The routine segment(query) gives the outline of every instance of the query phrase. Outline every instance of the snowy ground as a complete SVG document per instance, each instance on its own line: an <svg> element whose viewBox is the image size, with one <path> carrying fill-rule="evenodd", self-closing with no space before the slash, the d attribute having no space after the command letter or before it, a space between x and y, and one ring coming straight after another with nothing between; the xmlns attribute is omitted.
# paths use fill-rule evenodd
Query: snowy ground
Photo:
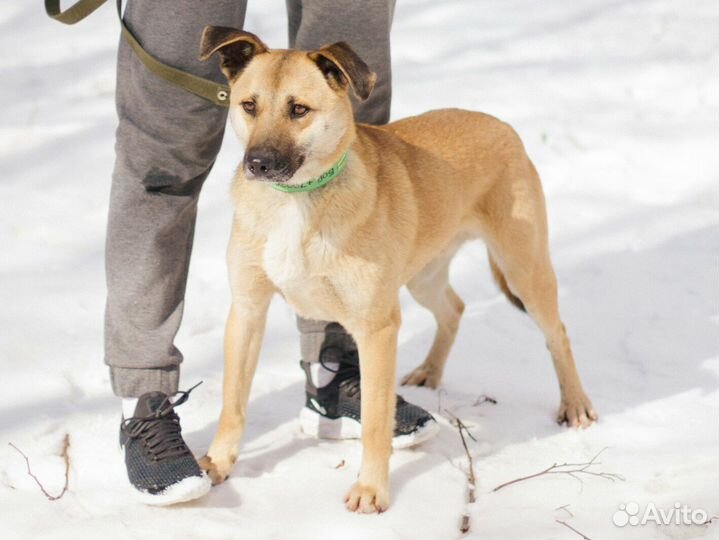
<svg viewBox="0 0 719 540"><path fill-rule="evenodd" d="M559 395L548 355L532 322L511 308L492 285L482 245L467 246L452 269L452 280L469 306L441 390L441 406L465 420L479 442L469 442L478 480L478 501L472 508L472 539L579 539L559 519L594 539L719 538L719 525L615 526L611 519L623 502L668 510L677 502L719 517L719 125L719 4L714 0L557 0L399 1L394 27L395 119L445 105L486 111L511 122L521 134L543 178L548 202L553 256L560 282L562 309L585 385L602 419L588 431L568 431L552 422ZM111 6L71 29L45 19L38 2L5 0L0 7L0 246L0 533L5 539L150 538L205 539L236 538L449 539L459 537L458 524L464 507L466 458L456 430L438 413L443 429L433 442L392 456L392 508L380 517L347 514L340 500L359 468L359 444L352 442L316 442L299 434L296 417L304 393L292 313L279 301L274 303L252 398L244 451L231 479L202 500L170 509L145 508L129 498L116 445L119 409L102 362L103 240L115 122L113 96L117 26ZM203 195L180 344L186 355L183 384L206 381L181 410L188 441L199 454L211 441L220 405L222 327L228 301L223 257L229 229L228 180L241 151L230 135ZM434 332L430 316L404 296L399 365L402 374L421 360ZM560 462L584 462L607 446L597 470L624 475L624 483L588 477L581 483L565 475L533 479L493 493L494 486ZM277 48L286 44L283 1L251 2L246 27ZM12 442L29 454L34 471L52 491L61 488L63 465L57 454L65 432L71 436L70 492L57 502L46 501L26 474L23 459L5 443ZM437 413L440 393L410 388L403 395ZM473 405L481 394L491 395L498 403Z"/></svg>

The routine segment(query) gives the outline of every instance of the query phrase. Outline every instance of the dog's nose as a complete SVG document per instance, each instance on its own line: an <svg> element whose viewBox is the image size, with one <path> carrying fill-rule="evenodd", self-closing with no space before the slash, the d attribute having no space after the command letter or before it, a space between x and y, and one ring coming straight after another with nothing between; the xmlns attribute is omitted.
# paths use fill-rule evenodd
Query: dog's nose
<svg viewBox="0 0 719 540"><path fill-rule="evenodd" d="M263 148L250 149L245 156L245 171L256 177L271 177L283 171L287 168L287 162L281 158L276 150Z"/></svg>

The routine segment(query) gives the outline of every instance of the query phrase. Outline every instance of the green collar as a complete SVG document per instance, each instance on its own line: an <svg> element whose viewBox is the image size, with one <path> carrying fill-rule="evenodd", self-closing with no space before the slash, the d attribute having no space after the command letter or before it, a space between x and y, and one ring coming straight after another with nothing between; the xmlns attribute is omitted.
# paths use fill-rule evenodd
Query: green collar
<svg viewBox="0 0 719 540"><path fill-rule="evenodd" d="M334 165L320 176L298 185L288 185L276 183L271 185L275 189L287 193L307 192L315 190L324 186L340 174L343 170L346 164L347 153L346 151Z"/></svg>

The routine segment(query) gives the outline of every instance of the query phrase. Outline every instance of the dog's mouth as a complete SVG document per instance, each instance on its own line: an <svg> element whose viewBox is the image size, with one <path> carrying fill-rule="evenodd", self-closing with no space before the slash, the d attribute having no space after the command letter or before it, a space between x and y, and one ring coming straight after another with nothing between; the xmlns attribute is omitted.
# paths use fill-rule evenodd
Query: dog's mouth
<svg viewBox="0 0 719 540"><path fill-rule="evenodd" d="M285 183L289 181L293 175L282 171L272 175L255 175L248 172L245 168L245 175L248 180L259 182L268 183Z"/></svg>

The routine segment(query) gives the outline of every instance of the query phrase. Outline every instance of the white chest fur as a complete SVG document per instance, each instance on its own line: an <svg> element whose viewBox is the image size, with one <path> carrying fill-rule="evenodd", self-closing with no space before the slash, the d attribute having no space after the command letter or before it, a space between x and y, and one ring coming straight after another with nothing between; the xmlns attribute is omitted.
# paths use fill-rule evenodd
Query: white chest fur
<svg viewBox="0 0 719 540"><path fill-rule="evenodd" d="M308 209L302 201L289 199L287 204L282 205L272 217L273 221L267 236L263 254L263 268L270 279L281 289L302 279L307 275L308 265L303 244L307 223Z"/></svg>
<svg viewBox="0 0 719 540"><path fill-rule="evenodd" d="M266 229L266 238L262 255L262 266L267 276L277 287L297 313L307 318L322 320L339 320L346 313L360 313L367 309L373 295L367 293L367 282L378 282L379 267L364 258L349 254L342 249L342 242L326 230L312 230L312 208L307 198L288 195L288 203L274 208L271 214L272 221Z"/></svg>

